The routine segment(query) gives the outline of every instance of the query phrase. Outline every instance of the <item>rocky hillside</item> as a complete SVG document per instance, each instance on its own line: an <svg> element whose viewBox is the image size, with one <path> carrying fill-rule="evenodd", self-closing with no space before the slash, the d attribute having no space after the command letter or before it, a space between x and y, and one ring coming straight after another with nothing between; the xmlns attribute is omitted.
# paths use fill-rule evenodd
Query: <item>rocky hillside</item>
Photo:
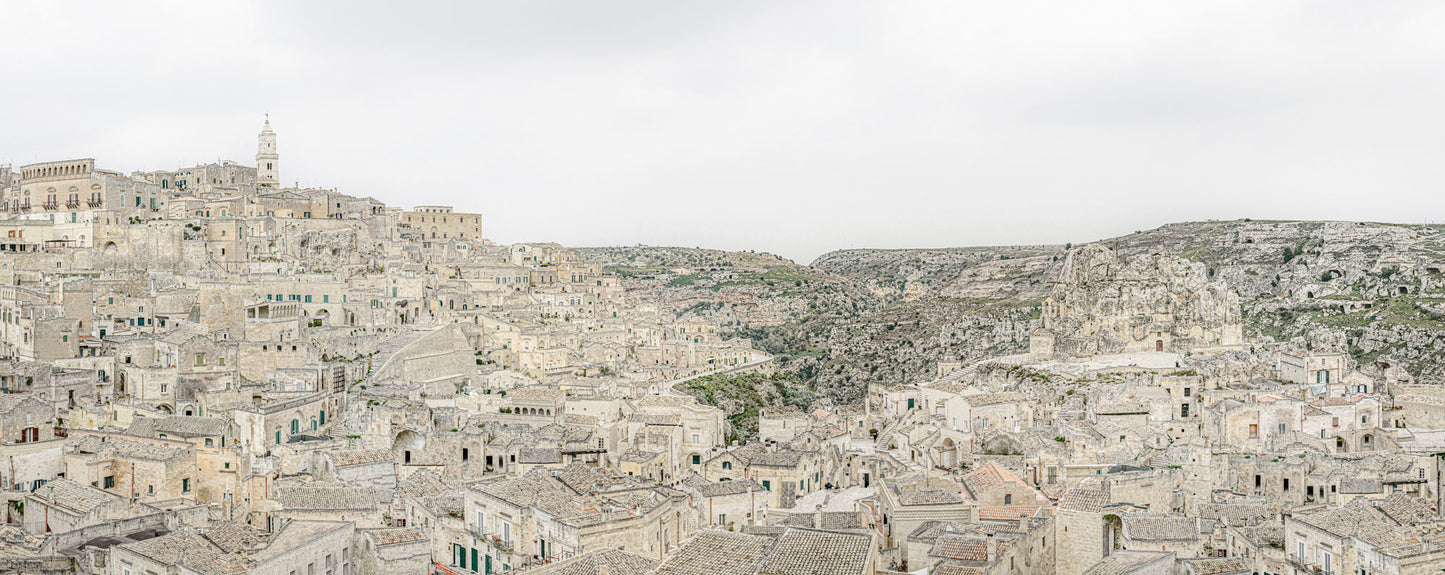
<svg viewBox="0 0 1445 575"><path fill-rule="evenodd" d="M677 316L709 319L779 357L780 365L825 397L840 402L858 402L870 382L894 384L932 377L940 361L966 361L1024 351L1070 246L1041 245L907 250L846 250L827 253L807 267L767 253L645 247L585 249L584 255L623 277L628 288L655 299ZM1238 221L1182 222L1099 242L1126 257L1157 254L1181 257L1204 265L1208 279L1224 281L1240 295L1247 339L1266 338L1302 346L1348 350L1363 362L1390 355L1425 382L1445 382L1445 227L1347 222Z"/></svg>
<svg viewBox="0 0 1445 575"><path fill-rule="evenodd" d="M1264 336L1280 341L1298 340L1307 346L1348 350L1362 362L1386 355L1401 361L1408 370L1428 382L1445 382L1445 261L1445 226L1391 224L1363 222L1313 222L1236 220L1173 224L1102 242L1126 253L1167 252L1208 265L1212 275L1228 282L1244 299L1246 336Z"/></svg>
<svg viewBox="0 0 1445 575"><path fill-rule="evenodd" d="M1182 222L1099 242L1126 257L1158 254L1178 256L1205 265L1210 279L1223 280L1241 296L1247 338L1266 338L1319 348L1348 350L1363 362L1388 354L1426 381L1445 382L1445 242L1445 226L1344 222L1238 221ZM995 325L992 337L949 347L952 355L966 358L991 349L1024 349L1027 330L1012 331L1014 338L999 338L997 329L1015 317L999 311L1033 309L1048 295L1047 283L1056 280L1064 246L1026 247L911 250L848 250L823 255L813 265L872 288L895 307L948 309L978 326ZM903 362L916 364L925 359L902 353ZM925 368L915 365L904 373L923 373Z"/></svg>

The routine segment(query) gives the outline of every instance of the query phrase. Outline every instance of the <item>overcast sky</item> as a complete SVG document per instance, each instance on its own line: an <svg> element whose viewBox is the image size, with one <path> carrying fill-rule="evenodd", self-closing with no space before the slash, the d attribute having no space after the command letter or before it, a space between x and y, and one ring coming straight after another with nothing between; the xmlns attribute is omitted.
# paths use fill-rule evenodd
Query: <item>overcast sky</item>
<svg viewBox="0 0 1445 575"><path fill-rule="evenodd" d="M1182 220L1252 218L1367 219L1417 223L1445 218L1445 2L1077 2L617 1L172 3L1 1L0 164L86 157L116 170L167 169L223 158L252 163L263 114L269 112L278 135L283 182L340 189L396 205L445 204L484 214L485 235L499 242L556 241L575 246L645 244L767 250L805 262L831 249L1083 242Z"/></svg>

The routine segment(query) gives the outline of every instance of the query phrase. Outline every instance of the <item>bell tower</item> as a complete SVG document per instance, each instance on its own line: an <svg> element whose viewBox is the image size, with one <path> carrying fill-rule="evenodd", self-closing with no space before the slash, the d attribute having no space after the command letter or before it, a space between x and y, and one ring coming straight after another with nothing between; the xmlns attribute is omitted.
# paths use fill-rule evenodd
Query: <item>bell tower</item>
<svg viewBox="0 0 1445 575"><path fill-rule="evenodd" d="M279 187L279 156L277 151L276 136L269 123L269 114L267 114L263 128L258 137L258 148L256 157L257 167L257 187Z"/></svg>

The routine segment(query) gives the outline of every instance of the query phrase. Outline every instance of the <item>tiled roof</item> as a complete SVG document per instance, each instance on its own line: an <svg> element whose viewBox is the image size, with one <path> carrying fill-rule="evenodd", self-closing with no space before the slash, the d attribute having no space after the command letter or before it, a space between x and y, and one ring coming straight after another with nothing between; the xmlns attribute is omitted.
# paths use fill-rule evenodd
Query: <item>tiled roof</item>
<svg viewBox="0 0 1445 575"><path fill-rule="evenodd" d="M427 541L428 537L421 527L395 527L393 528L365 529L361 531L370 537L377 547Z"/></svg>
<svg viewBox="0 0 1445 575"><path fill-rule="evenodd" d="M988 562L988 539L974 535L948 534L939 537L929 552L929 556L945 559L976 562ZM1007 549L1008 541L995 538L996 548L995 557Z"/></svg>
<svg viewBox="0 0 1445 575"><path fill-rule="evenodd" d="M217 524L204 532L204 537L227 553L235 553L255 549L267 543L267 535L249 526L231 521L225 521Z"/></svg>
<svg viewBox="0 0 1445 575"><path fill-rule="evenodd" d="M754 481L750 479L738 481L711 481L699 476L694 475L683 482L682 486L705 497L714 497L764 491L764 489Z"/></svg>
<svg viewBox="0 0 1445 575"><path fill-rule="evenodd" d="M873 540L872 536L807 529L789 528L777 541L757 572L768 575L859 575L867 571Z"/></svg>
<svg viewBox="0 0 1445 575"><path fill-rule="evenodd" d="M1340 477L1338 488L1340 493L1347 494L1377 494L1382 492L1382 483L1378 477L1373 478L1367 477Z"/></svg>
<svg viewBox="0 0 1445 575"><path fill-rule="evenodd" d="M1103 507L1108 501L1107 495L1101 491L1082 488L1071 488L1065 490L1059 497L1059 509L1064 510L1081 511L1093 513L1101 512Z"/></svg>
<svg viewBox="0 0 1445 575"><path fill-rule="evenodd" d="M965 500L960 492L955 490L937 487L921 487L900 492L899 497L900 504L909 506L918 505L931 505L963 503Z"/></svg>
<svg viewBox="0 0 1445 575"><path fill-rule="evenodd" d="M527 464L552 464L561 462L561 454L559 449L553 448L527 448L519 450L517 457L518 463Z"/></svg>
<svg viewBox="0 0 1445 575"><path fill-rule="evenodd" d="M423 469L410 475L398 485L398 493L403 497L427 497L442 494L451 489L440 477L430 470Z"/></svg>
<svg viewBox="0 0 1445 575"><path fill-rule="evenodd" d="M380 449L373 450L361 450L333 451L329 453L332 459L337 467L343 467L373 463L386 462L393 461L393 456L390 450Z"/></svg>
<svg viewBox="0 0 1445 575"><path fill-rule="evenodd" d="M528 575L597 575L604 565L608 572L614 575L643 574L651 573L658 564L655 560L616 549L604 549L599 551L587 553L556 564L542 566L528 571Z"/></svg>
<svg viewBox="0 0 1445 575"><path fill-rule="evenodd" d="M1346 537L1352 535L1364 524L1371 522L1389 521L1387 517L1372 506L1360 499L1356 499L1342 507L1313 513L1293 515L1293 520L1312 526L1337 536Z"/></svg>
<svg viewBox="0 0 1445 575"><path fill-rule="evenodd" d="M906 536L909 541L922 542L931 542L947 534L958 532L964 532L972 527L967 523L962 521L949 522L932 520L923 522Z"/></svg>
<svg viewBox="0 0 1445 575"><path fill-rule="evenodd" d="M126 433L146 437L153 437L161 433L183 437L214 437L224 435L229 425L229 420L224 418L176 415L157 418L135 418Z"/></svg>
<svg viewBox="0 0 1445 575"><path fill-rule="evenodd" d="M551 401L562 397L564 394L559 388L537 387L533 387L514 390L509 397L514 400L533 401Z"/></svg>
<svg viewBox="0 0 1445 575"><path fill-rule="evenodd" d="M899 478L897 482L888 484L895 494L900 504L905 506L916 505L932 505L964 503L972 500L964 495L963 486L948 478L923 475L912 475Z"/></svg>
<svg viewBox="0 0 1445 575"><path fill-rule="evenodd" d="M126 544L121 547L161 564L171 566L183 564L195 571L210 574L234 572L244 572L245 562L239 557L228 554L196 533L187 530L172 533L133 543Z"/></svg>
<svg viewBox="0 0 1445 575"><path fill-rule="evenodd" d="M1402 525L1435 521L1435 513L1428 501L1402 493L1395 493L1375 504L1377 508L1397 524Z"/></svg>
<svg viewBox="0 0 1445 575"><path fill-rule="evenodd" d="M979 516L980 520L1004 521L1017 521L1024 517L1031 517L1037 514L1038 510L1044 507L1037 505L1023 505L1018 506L984 507L979 510Z"/></svg>
<svg viewBox="0 0 1445 575"><path fill-rule="evenodd" d="M1173 557L1172 552L1137 551L1121 550L1113 552L1110 556L1095 564L1085 571L1082 575L1126 575L1147 564Z"/></svg>
<svg viewBox="0 0 1445 575"><path fill-rule="evenodd" d="M785 525L792 527L815 528L829 530L859 529L864 527L860 514L855 512L835 512L807 513L790 514L785 521Z"/></svg>
<svg viewBox="0 0 1445 575"><path fill-rule="evenodd" d="M1228 575L1249 572L1251 567L1241 559L1236 557L1218 557L1214 558L1204 558L1182 559L1193 566L1195 575Z"/></svg>
<svg viewBox="0 0 1445 575"><path fill-rule="evenodd" d="M664 561L652 575L753 575L774 542L772 538L715 530L703 530L697 532L675 553Z"/></svg>
<svg viewBox="0 0 1445 575"><path fill-rule="evenodd" d="M125 500L121 496L86 485L81 484L67 478L57 478L46 483L35 491L32 495L58 507L71 510L81 514L87 513L107 503Z"/></svg>
<svg viewBox="0 0 1445 575"><path fill-rule="evenodd" d="M1244 526L1255 525L1272 520L1274 516L1263 503L1249 502L1227 502L1225 503L1209 503L1200 505L1199 513L1202 518L1219 521L1228 526Z"/></svg>
<svg viewBox="0 0 1445 575"><path fill-rule="evenodd" d="M303 510L363 510L370 511L376 509L377 505L368 489L341 485L277 485L273 499L286 509Z"/></svg>
<svg viewBox="0 0 1445 575"><path fill-rule="evenodd" d="M634 423L639 423L647 425L674 426L681 426L681 414L641 413L634 413L629 420Z"/></svg>
<svg viewBox="0 0 1445 575"><path fill-rule="evenodd" d="M1002 483L1016 483L1023 485L1023 480L1011 471L992 463L988 463L983 465L978 469L964 476L963 480L972 492L976 494Z"/></svg>
<svg viewBox="0 0 1445 575"><path fill-rule="evenodd" d="M1126 538L1143 541L1188 541L1198 539L1199 532L1196 520L1188 517L1158 514L1127 514L1122 520L1123 531Z"/></svg>
<svg viewBox="0 0 1445 575"><path fill-rule="evenodd" d="M937 565L930 573L930 575L983 575L988 572L986 567L974 565L966 565L950 561L946 561Z"/></svg>

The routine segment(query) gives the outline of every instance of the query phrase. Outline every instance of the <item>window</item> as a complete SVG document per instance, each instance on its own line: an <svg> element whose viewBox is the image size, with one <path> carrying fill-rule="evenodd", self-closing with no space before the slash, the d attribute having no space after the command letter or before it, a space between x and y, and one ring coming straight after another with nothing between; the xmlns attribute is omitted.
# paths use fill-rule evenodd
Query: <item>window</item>
<svg viewBox="0 0 1445 575"><path fill-rule="evenodd" d="M765 488L763 489L770 491L771 489L770 481L768 480L763 480L761 485Z"/></svg>
<svg viewBox="0 0 1445 575"><path fill-rule="evenodd" d="M691 455L692 464L694 465L698 465L701 463L701 459L700 455L696 454Z"/></svg>
<svg viewBox="0 0 1445 575"><path fill-rule="evenodd" d="M195 366L205 366L205 354L201 353L195 354Z"/></svg>
<svg viewBox="0 0 1445 575"><path fill-rule="evenodd" d="M1183 389L1183 396L1186 397L1190 397L1192 392L1192 388L1187 387Z"/></svg>
<svg viewBox="0 0 1445 575"><path fill-rule="evenodd" d="M182 493L190 493L190 478L183 478L182 483Z"/></svg>
<svg viewBox="0 0 1445 575"><path fill-rule="evenodd" d="M114 488L115 484L115 477L112 475L106 476L103 480L103 489L110 489Z"/></svg>
<svg viewBox="0 0 1445 575"><path fill-rule="evenodd" d="M204 445L208 447L212 447L213 445L213 439L211 438L205 438L204 443Z"/></svg>
<svg viewBox="0 0 1445 575"><path fill-rule="evenodd" d="M1012 503L1012 494L1005 494L1004 499L1004 505L1011 505Z"/></svg>
<svg viewBox="0 0 1445 575"><path fill-rule="evenodd" d="M726 461L722 462L722 469L727 470L733 469L732 468L732 463L729 461Z"/></svg>

